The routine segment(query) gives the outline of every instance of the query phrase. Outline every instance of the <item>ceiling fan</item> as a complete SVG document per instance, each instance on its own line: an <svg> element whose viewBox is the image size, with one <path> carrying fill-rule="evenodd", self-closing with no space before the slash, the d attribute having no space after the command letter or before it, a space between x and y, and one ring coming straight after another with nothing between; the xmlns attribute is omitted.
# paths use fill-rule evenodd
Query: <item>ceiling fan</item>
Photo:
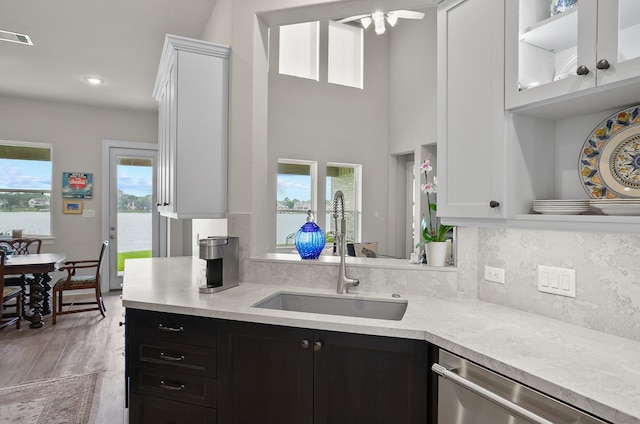
<svg viewBox="0 0 640 424"><path fill-rule="evenodd" d="M351 16L337 21L339 23L346 23L360 20L361 23L364 29L367 29L373 21L376 34L381 35L386 31L385 20L391 27L395 26L399 18L408 19L422 19L425 14L421 12L406 10L397 10L393 11L385 12L377 11L371 14Z"/></svg>

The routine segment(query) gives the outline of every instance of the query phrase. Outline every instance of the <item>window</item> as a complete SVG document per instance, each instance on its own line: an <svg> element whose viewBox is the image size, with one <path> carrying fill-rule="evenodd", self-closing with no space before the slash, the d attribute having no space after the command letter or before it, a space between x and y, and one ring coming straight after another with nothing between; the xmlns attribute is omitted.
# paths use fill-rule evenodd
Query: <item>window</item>
<svg viewBox="0 0 640 424"><path fill-rule="evenodd" d="M5 235L11 234L11 229L22 229L24 234L42 236L51 236L51 215L50 210L52 163L52 148L49 144L6 141L0 141L0 204L0 234Z"/></svg>
<svg viewBox="0 0 640 424"><path fill-rule="evenodd" d="M317 166L315 162L295 160L278 159L277 182L276 219L276 246L282 247L295 245L295 234L306 221L306 214L308 209L316 211L315 197L316 193L316 172Z"/></svg>
<svg viewBox="0 0 640 424"><path fill-rule="evenodd" d="M328 31L328 82L363 89L363 30L362 28L330 21Z"/></svg>
<svg viewBox="0 0 640 424"><path fill-rule="evenodd" d="M333 196L337 190L343 190L347 238L348 242L360 242L361 226L361 165L351 164L328 163L326 169L325 206L324 210L318 210L317 173L317 163L312 161L285 159L279 159L277 166L276 232L276 248L293 247L295 243L295 234L306 221L306 214L309 209L313 211L316 222L328 236L328 241L332 241L335 228L333 216Z"/></svg>
<svg viewBox="0 0 640 424"><path fill-rule="evenodd" d="M319 77L319 21L280 26L279 59L279 73L318 81Z"/></svg>
<svg viewBox="0 0 640 424"><path fill-rule="evenodd" d="M326 169L326 216L326 228L335 231L335 221L333 217L333 199L334 195L337 190L342 190L344 197L344 209L346 225L346 242L359 242L361 230L361 180L360 176L361 172L361 165L343 164L333 164L329 163ZM341 217L338 217L338 226L340 221Z"/></svg>

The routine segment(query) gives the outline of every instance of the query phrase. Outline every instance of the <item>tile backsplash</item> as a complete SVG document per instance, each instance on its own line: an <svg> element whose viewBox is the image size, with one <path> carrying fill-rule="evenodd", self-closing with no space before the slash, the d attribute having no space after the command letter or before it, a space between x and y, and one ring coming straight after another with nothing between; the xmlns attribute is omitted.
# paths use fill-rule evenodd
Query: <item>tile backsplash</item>
<svg viewBox="0 0 640 424"><path fill-rule="evenodd" d="M358 290L363 292L416 294L444 298L470 298L503 305L631 339L640 340L640 235L585 233L492 228L458 228L457 271L447 271L350 267L348 275L360 279L362 283ZM337 275L337 265L306 263L281 263L269 261L249 260L250 214L229 214L229 234L240 237L241 281L270 284L310 287L335 288ZM571 298L537 291L537 265L574 269L576 273L576 298ZM484 265L505 269L505 284L497 284L484 280Z"/></svg>
<svg viewBox="0 0 640 424"><path fill-rule="evenodd" d="M581 326L640 341L640 236L623 234L583 233L508 229L480 228L478 238L478 299L554 318ZM537 265L574 269L576 273L576 297L572 298L542 293L537 290ZM484 281L484 265L505 268L506 283L502 285Z"/></svg>

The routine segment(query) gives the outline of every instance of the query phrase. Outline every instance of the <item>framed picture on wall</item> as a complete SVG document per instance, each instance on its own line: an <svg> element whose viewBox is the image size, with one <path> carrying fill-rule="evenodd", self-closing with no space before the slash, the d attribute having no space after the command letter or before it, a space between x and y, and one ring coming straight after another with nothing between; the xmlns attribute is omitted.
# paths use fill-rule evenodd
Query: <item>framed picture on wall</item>
<svg viewBox="0 0 640 424"><path fill-rule="evenodd" d="M81 200L69 199L64 199L63 202L63 213L66 214L82 214L83 210L83 201Z"/></svg>
<svg viewBox="0 0 640 424"><path fill-rule="evenodd" d="M65 198L88 199L92 199L92 187L93 189L92 173L74 172L63 172L62 185L62 197Z"/></svg>

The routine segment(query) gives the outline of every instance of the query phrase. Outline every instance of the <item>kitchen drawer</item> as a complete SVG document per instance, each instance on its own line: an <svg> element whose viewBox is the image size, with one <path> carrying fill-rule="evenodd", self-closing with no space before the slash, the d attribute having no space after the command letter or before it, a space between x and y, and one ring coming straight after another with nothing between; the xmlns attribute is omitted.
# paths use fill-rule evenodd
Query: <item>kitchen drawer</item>
<svg viewBox="0 0 640 424"><path fill-rule="evenodd" d="M127 321L129 324L129 330L133 339L146 339L161 340L176 343L182 343L210 347L216 347L216 319L151 311L145 311L133 309L127 309Z"/></svg>
<svg viewBox="0 0 640 424"><path fill-rule="evenodd" d="M146 340L137 340L133 342L133 352L137 352L134 360L136 366L143 366L180 371L191 374L209 376L207 377L216 378L216 349L212 348L183 344L173 343L164 341Z"/></svg>
<svg viewBox="0 0 640 424"><path fill-rule="evenodd" d="M216 424L216 410L214 409L191 405L153 397L132 393L130 403L129 420L129 424Z"/></svg>
<svg viewBox="0 0 640 424"><path fill-rule="evenodd" d="M131 379L131 391L136 393L148 395L156 397L208 407L216 407L216 380L207 377L188 374L178 371L144 367L137 367Z"/></svg>

